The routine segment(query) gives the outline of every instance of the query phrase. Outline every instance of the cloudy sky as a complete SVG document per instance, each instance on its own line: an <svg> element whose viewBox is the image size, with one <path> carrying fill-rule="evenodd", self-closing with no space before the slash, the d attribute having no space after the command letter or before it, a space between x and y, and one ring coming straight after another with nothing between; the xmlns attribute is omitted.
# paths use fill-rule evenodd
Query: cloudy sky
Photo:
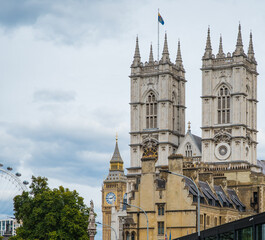
<svg viewBox="0 0 265 240"><path fill-rule="evenodd" d="M263 92L265 88L264 78L265 74L265 49L264 45L265 33L265 3L261 0L200 0L169 0L165 1L151 0L132 1L118 0L101 0L97 1L81 0L0 0L0 161L5 167L12 166L14 170L21 172L24 179L30 180L31 175L48 177L52 188L61 185L78 190L88 205L90 199L94 199L99 222L101 218L101 185L108 172L109 161L114 149L116 132L119 132L119 147L127 168L129 164L129 100L130 86L128 77L135 47L135 38L138 33L142 61L147 61L151 41L153 44L154 56L157 56L157 9L159 8L166 25L160 27L160 41L163 42L163 34L167 31L169 48L171 59L175 60L178 39L180 39L183 61L187 73L186 98L187 111L186 119L191 121L193 133L200 135L201 115L201 60L204 50L208 25L210 25L213 51L217 53L220 35L222 33L224 52L233 52L235 48L238 25L241 21L244 46L247 52L250 29L253 33L254 48L260 75L258 79L258 126L259 134L258 159L265 159L265 96ZM101 239L101 232L99 227L96 239Z"/></svg>

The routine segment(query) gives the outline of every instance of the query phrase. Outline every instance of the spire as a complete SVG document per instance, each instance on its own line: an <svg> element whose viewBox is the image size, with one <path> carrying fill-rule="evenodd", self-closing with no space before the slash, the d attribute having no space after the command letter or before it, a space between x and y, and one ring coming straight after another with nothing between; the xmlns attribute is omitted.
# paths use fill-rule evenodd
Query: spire
<svg viewBox="0 0 265 240"><path fill-rule="evenodd" d="M110 163L123 163L123 161L120 154L118 144L118 136L116 133L116 141L115 148L111 161L110 159Z"/></svg>
<svg viewBox="0 0 265 240"><path fill-rule="evenodd" d="M241 29L241 25L239 22L238 33L237 42L235 52L234 50L233 56L236 56L245 55L244 52L242 38Z"/></svg>
<svg viewBox="0 0 265 240"><path fill-rule="evenodd" d="M161 59L163 63L168 62L169 60L168 44L167 41L167 33L165 33L164 48L163 47L162 59Z"/></svg>
<svg viewBox="0 0 265 240"><path fill-rule="evenodd" d="M150 48L149 62L149 63L153 63L154 62L153 53L152 46L152 42Z"/></svg>
<svg viewBox="0 0 265 240"><path fill-rule="evenodd" d="M208 27L207 39L206 44L205 52L203 58L203 59L207 59L212 58L212 49L211 45L210 32L210 27Z"/></svg>
<svg viewBox="0 0 265 240"><path fill-rule="evenodd" d="M224 52L223 51L222 38L221 34L220 36L219 51L217 55L216 54L217 58L224 58L225 56Z"/></svg>
<svg viewBox="0 0 265 240"><path fill-rule="evenodd" d="M139 65L141 60L139 48L138 37L137 35L136 40L136 44L134 58L133 62L133 66L137 66Z"/></svg>
<svg viewBox="0 0 265 240"><path fill-rule="evenodd" d="M180 40L178 40L178 47L176 61L176 65L179 67L183 67L182 63L182 59L180 45Z"/></svg>
<svg viewBox="0 0 265 240"><path fill-rule="evenodd" d="M248 57L250 60L254 60L255 62L254 51L252 37L252 32L250 32L249 49L248 47Z"/></svg>

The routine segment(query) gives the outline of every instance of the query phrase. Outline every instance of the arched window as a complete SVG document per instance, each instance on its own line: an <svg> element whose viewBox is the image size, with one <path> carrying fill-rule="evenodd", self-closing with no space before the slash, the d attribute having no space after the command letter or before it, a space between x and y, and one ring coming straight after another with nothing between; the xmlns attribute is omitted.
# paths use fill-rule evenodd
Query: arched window
<svg viewBox="0 0 265 240"><path fill-rule="evenodd" d="M131 236L131 240L135 240L135 232L132 232Z"/></svg>
<svg viewBox="0 0 265 240"><path fill-rule="evenodd" d="M217 109L218 117L218 124L229 123L230 123L230 94L228 89L226 86L222 86L219 91L218 94L218 111Z"/></svg>
<svg viewBox="0 0 265 240"><path fill-rule="evenodd" d="M192 147L190 143L188 142L186 145L185 149L185 153L186 157L192 157Z"/></svg>
<svg viewBox="0 0 265 240"><path fill-rule="evenodd" d="M128 231L126 234L126 240L130 240L130 233Z"/></svg>
<svg viewBox="0 0 265 240"><path fill-rule="evenodd" d="M152 128L157 128L157 102L154 94L152 93L150 93L147 98L146 105L146 127L147 129Z"/></svg>

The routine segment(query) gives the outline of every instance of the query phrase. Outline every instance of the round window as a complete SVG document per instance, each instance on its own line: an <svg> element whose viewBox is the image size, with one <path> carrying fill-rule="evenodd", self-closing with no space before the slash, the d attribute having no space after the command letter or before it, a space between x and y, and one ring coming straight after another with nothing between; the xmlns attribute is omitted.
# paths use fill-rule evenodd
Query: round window
<svg viewBox="0 0 265 240"><path fill-rule="evenodd" d="M215 148L215 156L220 160L225 160L229 157L231 153L231 149L228 143L219 143Z"/></svg>
<svg viewBox="0 0 265 240"><path fill-rule="evenodd" d="M226 146L223 145L219 147L219 154L223 156L226 155L227 151L228 151Z"/></svg>

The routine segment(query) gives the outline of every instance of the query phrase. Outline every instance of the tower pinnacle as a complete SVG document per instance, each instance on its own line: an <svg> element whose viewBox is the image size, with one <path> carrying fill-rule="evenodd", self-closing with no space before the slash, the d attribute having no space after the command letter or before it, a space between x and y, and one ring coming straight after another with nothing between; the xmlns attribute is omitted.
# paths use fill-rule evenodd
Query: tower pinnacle
<svg viewBox="0 0 265 240"><path fill-rule="evenodd" d="M203 58L204 59L208 59L212 58L212 49L211 45L210 32L210 27L208 27L207 39L206 44L205 52Z"/></svg>
<svg viewBox="0 0 265 240"><path fill-rule="evenodd" d="M254 51L252 37L252 32L250 32L249 49L248 47L248 58L253 61L255 62L256 61L254 55Z"/></svg>
<svg viewBox="0 0 265 240"><path fill-rule="evenodd" d="M224 52L223 51L222 38L221 34L220 36L219 51L217 55L216 54L217 58L224 58L225 56Z"/></svg>
<svg viewBox="0 0 265 240"><path fill-rule="evenodd" d="M238 33L237 42L235 52L234 50L233 56L236 56L245 55L243 47L242 37L241 30L241 25L239 22Z"/></svg>
<svg viewBox="0 0 265 240"><path fill-rule="evenodd" d="M178 47L176 61L176 66L181 67L183 67L182 60L181 52L180 45L180 40L178 40Z"/></svg>
<svg viewBox="0 0 265 240"><path fill-rule="evenodd" d="M154 62L153 53L152 47L152 43L151 42L150 48L149 61L149 63L153 63Z"/></svg>
<svg viewBox="0 0 265 240"><path fill-rule="evenodd" d="M137 66L139 65L141 60L139 48L138 37L137 35L136 40L136 44L134 58L132 66L133 64L133 66Z"/></svg>
<svg viewBox="0 0 265 240"><path fill-rule="evenodd" d="M162 59L161 59L163 63L165 63L169 61L169 53L168 48L167 37L167 33L165 33L164 48L163 47Z"/></svg>

